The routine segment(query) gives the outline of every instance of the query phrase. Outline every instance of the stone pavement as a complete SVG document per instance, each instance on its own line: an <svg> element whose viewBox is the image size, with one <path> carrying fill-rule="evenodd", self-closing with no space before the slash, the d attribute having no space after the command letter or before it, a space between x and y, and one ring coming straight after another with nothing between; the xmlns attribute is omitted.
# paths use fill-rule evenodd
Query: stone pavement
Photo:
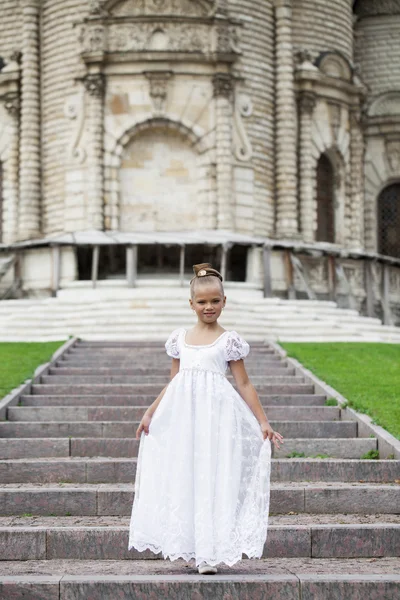
<svg viewBox="0 0 400 600"><path fill-rule="evenodd" d="M133 498L138 441L133 438L141 416L168 379L169 362L161 343L77 342L21 400L21 406L8 407L7 420L0 422L0 599L76 600L118 598L255 600L273 598L296 599L373 598L389 600L400 597L400 460L361 460L362 455L377 448L377 439L358 437L357 422L344 420L345 412L336 406L325 406L325 396L315 394L313 384L298 376L270 346L254 342L246 364L272 425L285 436L285 444L273 454L270 526L262 560L244 560L230 568L222 565L217 576L199 576L192 562L162 560L159 555L127 549L129 519Z"/></svg>

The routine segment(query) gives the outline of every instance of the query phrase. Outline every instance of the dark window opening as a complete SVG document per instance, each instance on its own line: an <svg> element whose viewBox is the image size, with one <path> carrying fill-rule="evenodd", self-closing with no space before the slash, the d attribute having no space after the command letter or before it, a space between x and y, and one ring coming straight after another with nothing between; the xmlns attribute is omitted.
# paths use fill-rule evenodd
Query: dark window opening
<svg viewBox="0 0 400 600"><path fill-rule="evenodd" d="M333 243L335 239L334 196L334 173L332 163L324 153L318 161L317 170L317 229L316 240Z"/></svg>
<svg viewBox="0 0 400 600"><path fill-rule="evenodd" d="M4 242L3 241L3 166L1 162L0 163L0 243Z"/></svg>
<svg viewBox="0 0 400 600"><path fill-rule="evenodd" d="M394 184L385 188L381 193L378 199L378 253L385 255L400 258L400 184Z"/></svg>

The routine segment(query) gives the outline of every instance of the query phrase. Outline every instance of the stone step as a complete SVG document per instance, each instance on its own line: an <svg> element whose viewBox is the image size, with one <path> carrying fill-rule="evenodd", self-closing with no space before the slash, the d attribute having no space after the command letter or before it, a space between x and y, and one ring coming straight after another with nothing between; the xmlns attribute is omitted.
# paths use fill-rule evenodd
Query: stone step
<svg viewBox="0 0 400 600"><path fill-rule="evenodd" d="M81 396L57 395L53 396L39 395L22 395L20 399L23 406L106 406L110 407L115 406L149 406L155 399L154 395L137 395L133 396L129 395L85 395ZM298 395L259 395L260 400L264 406L296 406L300 407L311 406L317 406L321 407L325 404L326 396L319 395L296 394Z"/></svg>
<svg viewBox="0 0 400 600"><path fill-rule="evenodd" d="M219 564L217 576L198 575L194 562L161 560L153 561L133 560L125 561L85 560L5 561L0 564L0 584L5 600L73 600L103 600L121 598L197 600L223 598L231 600L329 600L335 598L357 600L373 599L398 600L400 589L399 559L393 558L368 559L300 559L245 559L231 567Z"/></svg>
<svg viewBox="0 0 400 600"><path fill-rule="evenodd" d="M34 515L87 515L130 516L134 497L134 484L50 484L38 486L31 484L20 484L16 486L4 486L0 492L0 516L29 514ZM355 514L376 514L378 506L380 513L391 514L398 514L400 505L400 485L328 483L323 482L311 483L300 482L288 484L271 483L270 508L270 515L275 514L299 513L320 514L350 513Z"/></svg>
<svg viewBox="0 0 400 600"><path fill-rule="evenodd" d="M158 368L150 369L128 368L114 367L116 368L94 366L90 368L84 367L58 367L49 369L49 375L56 376L69 376L73 375L86 376L124 376L150 378L162 378L163 380L168 379L170 371L170 365L163 369ZM282 367L280 364L272 368L254 369L250 368L246 368L248 375L252 377L285 376L285 377L295 375L295 369Z"/></svg>
<svg viewBox="0 0 400 600"><path fill-rule="evenodd" d="M138 347L137 349L131 349L123 346L114 348L104 348L96 350L90 350L90 355L91 359L105 359L111 356L117 357L122 356L126 358L137 359L141 360L146 357L149 358L165 356L165 348L163 343L159 341L157 348ZM251 350L251 355L259 360L264 358L269 360L271 356L275 356L281 358L279 354L273 349L270 348L260 349L255 348ZM66 357L71 358L73 357L77 359L88 356L88 350L77 345L69 350Z"/></svg>
<svg viewBox="0 0 400 600"><path fill-rule="evenodd" d="M55 375L46 375L40 377L40 383L44 384L59 385L66 385L73 379L74 385L85 384L130 384L134 386L140 387L148 385L159 389L163 387L169 382L169 378L165 376L154 376L130 375L126 376L122 375L74 375L72 379L71 376ZM282 384L299 385L305 383L305 378L301 376L296 376L264 375L251 378L256 388L269 385L278 385ZM232 376L227 379L233 381Z"/></svg>
<svg viewBox="0 0 400 600"><path fill-rule="evenodd" d="M137 427L133 427L132 436L127 438L115 437L67 437L63 436L55 437L28 437L0 438L0 459L32 457L84 457L136 457L138 452L139 440L132 437ZM377 449L377 438L309 439L291 439L286 437L280 449L272 448L273 456L279 458L285 458L294 451L308 457L316 457L349 458L360 458L367 452ZM66 426L65 431L69 430Z"/></svg>
<svg viewBox="0 0 400 600"><path fill-rule="evenodd" d="M358 459L371 450L377 450L378 447L376 438L358 438L328 439L315 439L299 438L295 439L285 438L284 442L279 449L273 448L273 456L277 458L290 458L294 453L306 457L316 457L345 458Z"/></svg>
<svg viewBox="0 0 400 600"><path fill-rule="evenodd" d="M146 405L133 406L129 407L116 405L112 406L107 405L93 406L75 406L18 407L9 407L7 411L7 420L12 421L27 421L31 422L46 421L140 421L147 407ZM269 420L310 421L339 421L341 417L341 410L337 407L324 406L300 407L287 405L283 406L263 405Z"/></svg>
<svg viewBox="0 0 400 600"><path fill-rule="evenodd" d="M107 520L111 517L86 517L90 521L85 527L85 517L79 517L79 525L61 525L60 518L49 519L48 524L40 525L35 521L35 527L11 526L0 526L0 546L2 550L2 560L50 560L61 559L100 560L128 560L154 558L161 558L161 554L155 555L149 551L139 552L134 549L128 550L129 523L127 518L113 517L113 526ZM335 558L400 557L400 524L390 523L368 524L353 524L297 525L295 519L293 525L269 525L268 535L264 548L263 556L271 558L284 557Z"/></svg>
<svg viewBox="0 0 400 600"><path fill-rule="evenodd" d="M99 457L40 457L35 458L28 454L21 459L0 459L0 479L4 484L25 483L57 483L61 482L82 483L133 483L135 476L137 459L133 457L125 458ZM400 461L392 460L331 459L305 458L278 459L273 458L271 462L271 482L294 482L305 481L385 483L400 481ZM60 442L57 438L52 442ZM68 443L67 439L61 442Z"/></svg>
<svg viewBox="0 0 400 600"><path fill-rule="evenodd" d="M100 394L105 395L112 395L159 394L161 390L159 385L146 384L142 385L126 384L71 384L36 384L32 385L32 394L55 395L96 395ZM261 385L257 386L257 391L260 395L271 394L313 394L315 385L305 384L281 384Z"/></svg>
<svg viewBox="0 0 400 600"><path fill-rule="evenodd" d="M126 438L133 437L140 421L102 421L47 421L6 421L0 422L0 442L7 444L7 439L16 438L32 438L65 437L72 436L76 438ZM353 421L280 421L270 419L271 426L285 438L304 438L310 441L311 446L315 438L355 438L357 434L357 422Z"/></svg>

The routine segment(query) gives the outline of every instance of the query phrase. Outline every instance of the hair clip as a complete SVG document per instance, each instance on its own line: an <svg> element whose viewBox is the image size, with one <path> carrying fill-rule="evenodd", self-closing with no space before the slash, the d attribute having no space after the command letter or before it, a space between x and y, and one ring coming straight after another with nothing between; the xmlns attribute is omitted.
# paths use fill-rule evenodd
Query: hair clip
<svg viewBox="0 0 400 600"><path fill-rule="evenodd" d="M201 269L203 270L198 271L197 275L201 277L204 276L208 275L207 274L207 271L205 269Z"/></svg>

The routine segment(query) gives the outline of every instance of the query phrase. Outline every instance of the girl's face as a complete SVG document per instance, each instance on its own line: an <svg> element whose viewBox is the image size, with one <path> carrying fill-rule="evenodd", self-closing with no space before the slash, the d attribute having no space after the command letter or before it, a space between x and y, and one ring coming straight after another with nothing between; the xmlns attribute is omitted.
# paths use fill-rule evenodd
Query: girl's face
<svg viewBox="0 0 400 600"><path fill-rule="evenodd" d="M209 284L196 286L194 296L190 301L190 304L196 313L199 320L200 321L207 324L214 323L219 317L226 302L226 297L222 294L221 289L218 283L211 283Z"/></svg>

